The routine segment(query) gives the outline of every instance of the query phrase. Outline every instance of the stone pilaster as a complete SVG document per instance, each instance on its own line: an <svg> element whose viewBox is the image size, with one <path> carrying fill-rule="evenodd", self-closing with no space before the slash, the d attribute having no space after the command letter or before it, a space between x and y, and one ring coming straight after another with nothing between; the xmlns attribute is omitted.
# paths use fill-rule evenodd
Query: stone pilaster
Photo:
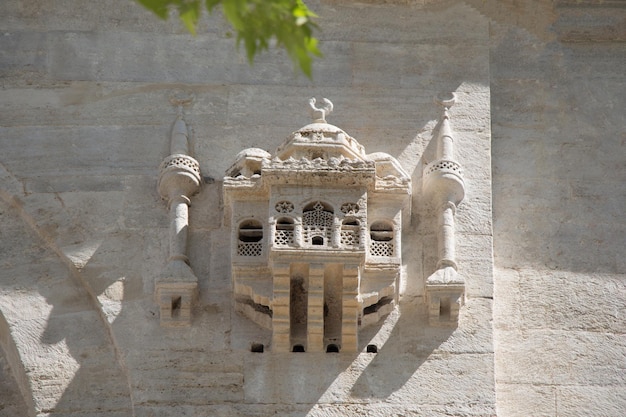
<svg viewBox="0 0 626 417"><path fill-rule="evenodd" d="M314 352L319 352L324 350L324 264L314 263L310 265L309 273L308 298L308 315L307 346L307 351Z"/></svg>
<svg viewBox="0 0 626 417"><path fill-rule="evenodd" d="M347 352L356 352L358 349L358 323L359 305L358 301L359 287L359 266L355 264L346 264L343 269L343 283L342 306L342 323L341 350Z"/></svg>
<svg viewBox="0 0 626 417"><path fill-rule="evenodd" d="M291 350L290 333L290 269L289 264L275 264L273 267L273 290L272 313L272 325L273 329L272 350L278 352L287 352Z"/></svg>

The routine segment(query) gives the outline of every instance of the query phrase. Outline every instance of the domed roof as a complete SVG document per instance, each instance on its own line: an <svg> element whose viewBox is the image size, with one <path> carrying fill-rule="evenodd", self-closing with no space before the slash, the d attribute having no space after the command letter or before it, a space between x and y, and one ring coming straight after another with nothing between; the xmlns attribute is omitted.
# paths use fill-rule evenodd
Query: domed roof
<svg viewBox="0 0 626 417"><path fill-rule="evenodd" d="M313 122L302 127L291 134L284 143L277 148L276 153L277 158L285 160L290 157L297 159L304 157L308 158L312 156L324 159L328 159L332 157L342 157L350 159L364 160L365 156L364 148L353 138L340 128L327 122L325 117L333 110L333 104L327 99L323 99L325 106L320 109L315 106L315 98L309 100L310 110Z"/></svg>
<svg viewBox="0 0 626 417"><path fill-rule="evenodd" d="M250 158L257 159L271 158L271 154L263 149L257 148L247 148L238 153L235 159L237 161Z"/></svg>
<svg viewBox="0 0 626 417"><path fill-rule="evenodd" d="M367 155L367 159L374 161L398 161L392 156L384 152L375 152Z"/></svg>
<svg viewBox="0 0 626 417"><path fill-rule="evenodd" d="M374 152L366 156L367 159L376 163L377 172L377 176L381 177L394 176L400 178L407 179L407 181L410 177L406 172L399 162L396 158L384 152Z"/></svg>

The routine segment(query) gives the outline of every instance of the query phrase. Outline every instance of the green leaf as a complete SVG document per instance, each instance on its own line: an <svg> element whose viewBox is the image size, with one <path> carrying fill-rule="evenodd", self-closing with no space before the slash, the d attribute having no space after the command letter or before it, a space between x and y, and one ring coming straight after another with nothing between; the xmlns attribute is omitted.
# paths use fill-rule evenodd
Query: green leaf
<svg viewBox="0 0 626 417"><path fill-rule="evenodd" d="M179 7L179 16L182 21L189 32L195 35L196 33L196 26L199 19L201 13L201 9L200 2L197 1L193 2L186 2L182 3Z"/></svg>
<svg viewBox="0 0 626 417"><path fill-rule="evenodd" d="M230 23L236 34L236 46L244 45L248 59L251 65L256 57L261 51L268 50L272 40L276 40L276 45L285 49L293 64L311 79L313 58L323 56L318 48L318 40L312 35L317 26L313 20L317 15L309 9L302 0L136 0L142 5L153 12L162 19L167 19L170 7L177 9L181 20L188 31L195 35L203 4L210 14L217 6L221 6L225 19Z"/></svg>
<svg viewBox="0 0 626 417"><path fill-rule="evenodd" d="M205 4L206 8L209 12L210 13L212 13L213 9L222 2L220 1L222 0L206 0Z"/></svg>
<svg viewBox="0 0 626 417"><path fill-rule="evenodd" d="M168 6L172 3L167 0L136 0L147 9L153 12L162 19L167 19L168 15Z"/></svg>

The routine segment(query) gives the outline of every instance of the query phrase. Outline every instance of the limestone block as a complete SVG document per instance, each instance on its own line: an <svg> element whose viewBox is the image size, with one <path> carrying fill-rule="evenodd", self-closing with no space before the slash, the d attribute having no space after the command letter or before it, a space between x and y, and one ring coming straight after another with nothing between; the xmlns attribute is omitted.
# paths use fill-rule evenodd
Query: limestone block
<svg viewBox="0 0 626 417"><path fill-rule="evenodd" d="M557 388L553 386L524 384L496 383L497 409L497 414L500 415L514 417L522 417L530 415L548 417L556 415L556 392ZM520 399L524 399L524 407L520 407Z"/></svg>
<svg viewBox="0 0 626 417"><path fill-rule="evenodd" d="M473 259L463 259L459 271L466 276L466 298L477 297L492 298L494 290L493 265L488 259L483 259L475 258Z"/></svg>
<svg viewBox="0 0 626 417"><path fill-rule="evenodd" d="M231 326L230 330L229 347L234 350L250 352L253 344L259 345L263 345L263 352L268 352L272 345L272 333L270 330L263 328L242 314L237 313L232 315L230 324ZM221 297L230 299L230 293L224 293Z"/></svg>
<svg viewBox="0 0 626 417"><path fill-rule="evenodd" d="M314 417L331 417L335 416L356 417L371 415L376 416L401 415L409 417L432 417L446 415L451 415L463 417L490 416L495 412L492 407L475 404L448 404L440 406L429 404L414 404L394 405L382 403L368 404L244 404L191 406L163 407L138 407L137 417L167 417L173 412L179 412L186 416L197 417L212 415L223 417L235 417L243 415L253 417L261 417L275 412L286 417L299 417L304 415Z"/></svg>
<svg viewBox="0 0 626 417"><path fill-rule="evenodd" d="M223 227L211 232L210 237L211 246L209 254L211 267L211 272L208 278L209 285L212 290L226 289L231 287L231 252L230 247L231 231Z"/></svg>
<svg viewBox="0 0 626 417"><path fill-rule="evenodd" d="M524 331L498 331L494 337L497 346L496 373L498 382L508 383L543 384L559 385L570 384L622 385L624 381L624 371L621 363L626 351L626 338L620 334L565 330L528 330ZM540 350L542 355L528 355L528 351L533 349ZM602 345L602 349L596 348Z"/></svg>
<svg viewBox="0 0 626 417"><path fill-rule="evenodd" d="M169 250L169 244L168 240L169 232L168 228L155 228L153 229L145 229L143 233L143 254L141 266L141 274L143 286L143 294L154 294L155 277L157 277L165 265Z"/></svg>
<svg viewBox="0 0 626 417"><path fill-rule="evenodd" d="M436 348L436 352L447 352L458 354L471 352L478 353L491 353L494 351L493 342L493 331L491 327L492 307L492 301L484 298L468 298L465 302L460 314L457 328ZM432 328L426 328L419 337L421 338L438 340L442 338L441 334L445 334L442 329Z"/></svg>
<svg viewBox="0 0 626 417"><path fill-rule="evenodd" d="M256 132L254 142L250 137L250 128L236 125L232 126L207 125L205 131L201 131L202 125L193 126L200 131L198 135L200 139L197 144L195 150L203 175L215 179L220 179L232 163L234 149L245 149L252 146L272 150L279 145L290 132L290 129L264 126L257 126L252 129Z"/></svg>
<svg viewBox="0 0 626 417"><path fill-rule="evenodd" d="M354 44L354 63L357 69L354 74L354 85L372 86L378 88L397 85L404 87L414 86L418 84L433 84L443 91L455 91L458 85L441 85L443 79L449 80L462 79L466 81L479 81L485 78L487 64L483 57L487 49L485 44L471 42L465 45L425 44L408 43L404 44L392 44L386 43L376 44L358 43ZM453 65L439 66L440 61L427 58L436 55L445 60ZM386 67L382 70L384 62L392 61L398 64L391 67ZM369 50L381 59L372 60L368 50ZM461 76L463 70L468 71ZM454 66L455 61L460 64Z"/></svg>
<svg viewBox="0 0 626 417"><path fill-rule="evenodd" d="M86 177L64 176L57 176L53 177L37 177L29 178L24 181L25 185L25 189L27 193L43 193L56 192L60 193L78 191L94 191L98 192L117 191L123 191L124 187L124 178L118 176Z"/></svg>
<svg viewBox="0 0 626 417"><path fill-rule="evenodd" d="M219 402L237 402L243 399L242 387L243 383L242 360L239 354L225 353L209 356L199 355L203 348L199 345L194 348L182 351L168 348L150 350L131 354L128 360L135 370L135 376L132 382L136 397L136 403L140 406L157 405L168 407L176 404L183 405L196 405Z"/></svg>
<svg viewBox="0 0 626 417"><path fill-rule="evenodd" d="M617 417L623 414L626 404L626 389L623 385L619 386L602 386L583 385L579 386L560 386L556 388L556 400L555 404L558 411L564 415L571 414L591 415L596 414L606 416Z"/></svg>
<svg viewBox="0 0 626 417"><path fill-rule="evenodd" d="M28 68L29 72L45 71L46 63L48 56L47 44L48 34L39 32L17 31L19 32L3 32L2 43L0 43L0 49L4 58L1 70L4 76L8 76Z"/></svg>
<svg viewBox="0 0 626 417"><path fill-rule="evenodd" d="M94 395L100 407L111 410L129 409L129 396L124 377L118 366L114 353L107 344L107 337L102 328L102 321L94 311L61 314L57 314L53 311L47 320L24 320L19 323L19 330L13 333L13 337L20 351L26 353L22 358L27 374L37 410L57 410L61 413L89 395ZM81 337L87 333L92 334L91 338ZM38 344L33 337L42 340Z"/></svg>
<svg viewBox="0 0 626 417"><path fill-rule="evenodd" d="M230 41L221 40L210 34L200 37L193 42L188 34L164 36L146 33L121 32L117 31L81 32L56 32L50 53L49 68L50 74L56 78L69 80L76 79L86 80L131 81L172 81L183 82L232 81L233 71L226 71L228 62L237 54L228 48L220 48L218 44ZM195 55L204 55L209 50L214 59L207 61L201 66L189 66L185 64ZM160 56L154 48L165 48L179 51L178 56L170 55ZM125 49L117 49L113 46L121 44L127 45ZM117 62L125 62L123 73ZM221 75L213 80L209 74ZM109 56L116 56L116 60L105 59ZM149 37L153 42L145 42ZM176 79L169 74L177 74ZM155 65L160 61L161 65ZM205 74L202 79L201 73ZM148 64L144 66L141 62Z"/></svg>
<svg viewBox="0 0 626 417"><path fill-rule="evenodd" d="M193 133L205 136L206 128L194 130L195 126L214 126L225 122L229 86L203 85L188 85L160 83L68 81L48 89L20 86L7 90L7 94L0 97L1 120L4 127L53 125L58 126L100 126L115 129L122 124L147 127L160 126L173 115L169 97L184 91L192 91L196 98L188 112L189 120ZM168 133L164 128L159 135L154 137L164 139L151 145L157 149L163 150L162 156L166 155L167 146L161 148L160 144L167 145ZM193 144L196 139L193 134L190 139Z"/></svg>
<svg viewBox="0 0 626 417"><path fill-rule="evenodd" d="M20 2L9 0L3 5L2 12L10 28L21 28L26 24L48 31L63 30L70 28L76 30L95 30L104 26L111 29L116 28L120 30L136 30L140 28L147 31L162 31L169 32L182 30L177 22L156 20L151 13L138 5L134 3L119 5L113 1L105 1L99 4L99 7L89 7L78 0L66 1L54 1L43 3L35 3L24 6L18 6ZM96 22L100 22L99 26Z"/></svg>
<svg viewBox="0 0 626 417"><path fill-rule="evenodd" d="M471 190L456 211L455 219L456 229L458 233L478 234L491 235L492 230L491 196L487 185L491 182L485 181L479 184L469 179L466 184Z"/></svg>
<svg viewBox="0 0 626 417"><path fill-rule="evenodd" d="M189 244L188 255L190 264L194 273L198 278L198 282L200 291L208 289L211 266L211 258L207 254L211 253L211 233L208 231L200 230L190 227L191 231L189 235Z"/></svg>
<svg viewBox="0 0 626 417"><path fill-rule="evenodd" d="M484 21L484 16L463 4L457 4L443 10L436 11L427 8L426 3L415 3L408 7L402 7L402 15L398 16L398 4L377 4L375 8L360 2L345 2L332 4L325 7L318 7L322 18L330 21L328 26L320 35L322 39L327 39L353 41L361 41L365 39L377 43L389 42L390 37L397 38L399 42L431 41L435 38L440 42L445 44L465 35L475 43L486 42L488 38L488 31L475 29ZM453 19L460 14L467 17L452 27L446 27L446 36L443 36L438 22ZM349 15L354 25L347 28L341 19L341 15Z"/></svg>
<svg viewBox="0 0 626 417"><path fill-rule="evenodd" d="M126 129L112 128L104 126L81 126L69 130L65 127L49 127L45 129L30 126L26 127L1 128L0 142L5 152L3 162L13 174L25 178L41 176L84 174L88 176L114 174L123 168L129 173L154 175L166 151L166 146L153 146L154 138L162 134L161 128L130 126ZM41 143L41 146L25 146L14 138L23 135L33 141ZM66 149L73 149L69 153ZM106 159L101 156L107 155ZM130 136L133 140L129 141Z"/></svg>
<svg viewBox="0 0 626 417"><path fill-rule="evenodd" d="M22 280L19 286L9 287L9 291L2 291L2 308L3 314L10 325L16 325L18 319L32 320L45 322L54 309L54 314L70 314L79 313L89 309L86 302L85 293L72 287L72 283L67 280L66 269L55 260L46 262L33 262L28 271L13 270L16 274L28 273L33 274L41 284L39 285ZM58 279L58 275L46 275L44 271L53 274L63 271L64 279Z"/></svg>
<svg viewBox="0 0 626 417"><path fill-rule="evenodd" d="M112 284L117 281L123 281L126 288L124 292L124 299L143 296L141 281L141 268L143 257L143 251L144 237L143 233L121 231L109 234L96 241L91 245L77 245L72 252L73 259L81 259L81 267L82 275L96 295L100 295Z"/></svg>
<svg viewBox="0 0 626 417"><path fill-rule="evenodd" d="M154 175L137 175L124 178L124 183L125 191L123 203L123 211L120 215L120 221L125 229L132 230L159 228L168 224L168 212L163 208L163 203L154 186Z"/></svg>
<svg viewBox="0 0 626 417"><path fill-rule="evenodd" d="M189 209L190 225L194 230L212 230L220 227L222 223L222 213L220 208L223 206L222 195L222 182L215 182L203 185L199 193L195 196ZM191 244L190 249L194 246Z"/></svg>
<svg viewBox="0 0 626 417"><path fill-rule="evenodd" d="M187 372L177 372L175 376L165 374L159 370L155 372L142 372L145 383L142 381L141 387L137 387L135 400L138 406L156 404L171 406L176 404L197 405L215 402L240 402L243 396L241 389L243 382L243 375L238 373L200 372L195 371Z"/></svg>
<svg viewBox="0 0 626 417"><path fill-rule="evenodd" d="M519 283L519 272L511 269L497 268L494 271L494 283L493 296L494 302L493 323L494 331L505 330L511 331L522 327L522 315L520 302L521 298Z"/></svg>
<svg viewBox="0 0 626 417"><path fill-rule="evenodd" d="M625 313L626 286L622 277L606 274L584 274L560 271L547 271L540 273L525 269L520 271L517 287L520 309L523 313L523 321L519 324L522 329L541 329L582 330L594 332L619 333L626 318ZM562 290L565 286L570 289L570 294L564 294Z"/></svg>
<svg viewBox="0 0 626 417"><path fill-rule="evenodd" d="M0 355L0 402L3 406L0 410L0 416L5 417L28 417L26 403L19 390L8 363L4 355Z"/></svg>
<svg viewBox="0 0 626 417"><path fill-rule="evenodd" d="M469 401L488 405L493 399L493 390L490 394L485 391L470 393L452 389L457 383L469 383L480 384L483 388L494 385L489 381L494 376L488 371L482 372L467 372L466 367L478 361L487 365L493 356L459 355L446 356L445 360L437 355L433 355L428 359L404 355L396 356L395 367L392 362L381 363L378 355L360 357L350 364L352 360L341 354L335 358L327 358L329 354L306 354L302 355L292 355L272 366L279 375L284 375L283 379L272 378L273 383L261 379L270 366L266 361L265 355L250 355L251 364L246 366L246 400L253 402L263 402L263 398L276 398L282 403L294 398L303 403L334 403L346 401L366 404L383 400L388 403L404 403L403 398L411 398L415 404L433 404L433 398L443 401L442 395L447 398L446 402L459 405ZM316 363L317 371L301 372L308 369L311 362L304 359L308 355L321 355L326 358ZM314 381L304 376L312 373L320 377ZM449 367L454 370L451 374L440 367ZM431 376L438 375L436 380ZM398 359L402 359L403 366Z"/></svg>
<svg viewBox="0 0 626 417"><path fill-rule="evenodd" d="M401 237L403 240L402 257L405 263L403 266L402 287L398 289L401 295L414 296L418 296L423 295L423 274L422 256L424 243L420 237L413 235Z"/></svg>
<svg viewBox="0 0 626 417"><path fill-rule="evenodd" d="M423 243L424 252L423 257L423 272L426 277L433 273L437 270L438 257L437 250L437 236L432 232L419 236Z"/></svg>

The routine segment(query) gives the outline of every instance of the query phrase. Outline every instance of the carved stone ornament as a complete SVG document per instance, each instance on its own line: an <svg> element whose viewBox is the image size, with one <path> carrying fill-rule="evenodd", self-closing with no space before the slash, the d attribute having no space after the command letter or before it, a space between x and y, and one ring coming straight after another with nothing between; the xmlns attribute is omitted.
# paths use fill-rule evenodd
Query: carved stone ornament
<svg viewBox="0 0 626 417"><path fill-rule="evenodd" d="M197 292L197 279L188 264L187 251L188 208L191 203L190 197L198 192L202 180L198 162L189 155L188 138L188 131L183 117L182 102L178 102L178 114L172 130L170 142L170 155L161 163L158 184L158 189L162 198L168 202L170 216L169 257L167 265L155 282L155 297L160 309L160 322L162 326L189 326L191 322L191 316L192 304Z"/></svg>
<svg viewBox="0 0 626 417"><path fill-rule="evenodd" d="M326 116L332 112L333 108L333 103L329 100L323 97L324 106L321 108L316 107L316 99L314 98L309 99L310 113L314 121L320 123L326 123Z"/></svg>
<svg viewBox="0 0 626 417"><path fill-rule="evenodd" d="M275 210L279 213L291 213L294 209L294 204L288 201L281 201L275 204Z"/></svg>
<svg viewBox="0 0 626 417"><path fill-rule="evenodd" d="M358 204L354 203L343 203L341 207L341 212L345 214L355 214L359 211L359 207Z"/></svg>
<svg viewBox="0 0 626 417"><path fill-rule="evenodd" d="M429 315L429 321L431 325L453 326L457 324L459 309L463 305L465 296L465 279L457 273L457 266L455 258L455 214L457 205L462 201L465 195L465 187L461 167L454 159L454 137L450 122L449 109L454 105L456 98L454 94L451 99L438 102L443 108L443 114L438 136L437 159L426 166L424 170L424 193L430 197L437 207L438 223L438 250L439 254L438 269L426 280L426 293Z"/></svg>
<svg viewBox="0 0 626 417"><path fill-rule="evenodd" d="M232 276L236 309L259 325L272 330L271 350L277 352L300 351L340 351L355 352L358 348L358 334L361 327L377 322L394 308L398 300L399 279L402 275L400 238L403 212L407 215L411 190L411 179L394 157L384 153L366 155L364 148L344 131L325 120L334 107L327 98L320 109L312 98L308 107L314 122L292 133L273 154L253 148L240 153L224 178L225 211L230 214Z"/></svg>

